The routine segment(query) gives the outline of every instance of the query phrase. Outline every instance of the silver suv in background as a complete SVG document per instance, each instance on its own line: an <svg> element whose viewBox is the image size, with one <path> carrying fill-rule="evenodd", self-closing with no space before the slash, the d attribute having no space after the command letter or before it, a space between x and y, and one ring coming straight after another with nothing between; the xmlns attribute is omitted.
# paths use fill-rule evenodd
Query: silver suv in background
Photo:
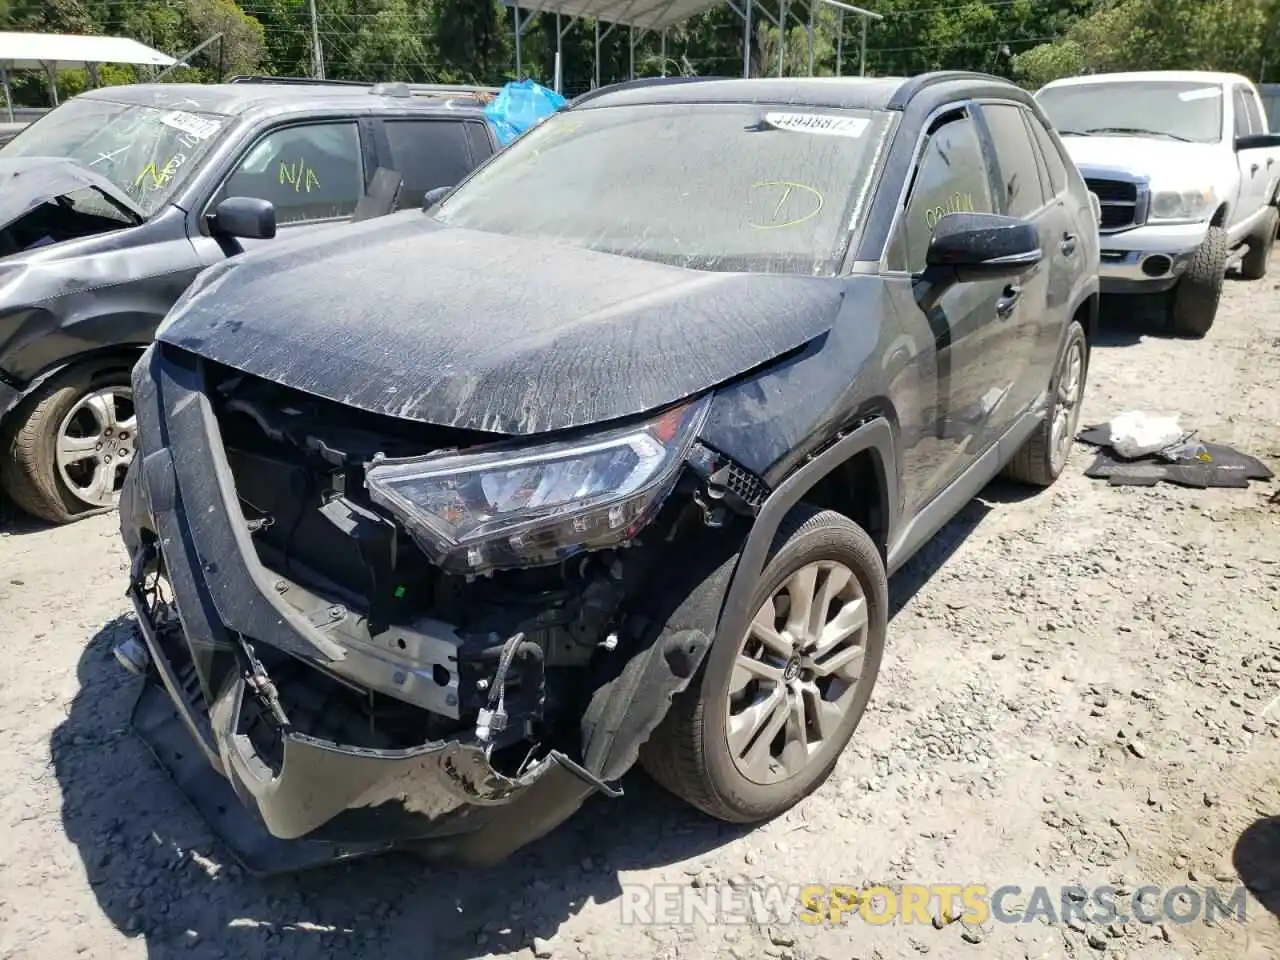
<svg viewBox="0 0 1280 960"><path fill-rule="evenodd" d="M1226 270L1237 264L1246 280L1264 277L1277 230L1277 195L1280 188L1280 135L1270 131L1258 91L1249 80L1239 75L1188 71L1165 71L1091 75L1054 81L1040 90L1036 99L1057 128L1071 156L1102 207L1101 277L1103 294L1169 293L1169 321L1175 333L1202 337L1213 324Z"/></svg>

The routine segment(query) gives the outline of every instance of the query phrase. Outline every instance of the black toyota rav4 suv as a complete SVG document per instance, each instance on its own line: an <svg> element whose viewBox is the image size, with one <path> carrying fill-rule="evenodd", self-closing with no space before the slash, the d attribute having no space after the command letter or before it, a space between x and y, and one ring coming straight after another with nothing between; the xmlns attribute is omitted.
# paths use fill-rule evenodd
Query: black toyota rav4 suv
<svg viewBox="0 0 1280 960"><path fill-rule="evenodd" d="M271 237L278 224L282 236L345 224L377 188L378 167L401 174L400 205L417 205L431 188L454 184L498 148L482 112L485 89L396 84L369 85L244 78L224 85L154 84L104 88L83 94L46 114L0 150L0 486L24 512L59 523L114 506L135 446L128 373L164 315L200 270Z"/></svg>
<svg viewBox="0 0 1280 960"><path fill-rule="evenodd" d="M1098 301L1098 245L1091 197L1033 99L995 77L946 72L909 79L681 80L624 84L589 95L521 137L428 210L396 214L328 237L299 238L206 270L170 314L133 375L140 447L122 495L121 521L141 635L116 649L122 662L145 675L133 723L244 863L259 869L290 867L407 844L430 856L490 862L556 826L593 793L616 795L618 778L637 761L671 791L714 817L746 823L777 815L823 783L866 709L886 642L887 578L998 473L1043 487L1063 471L1076 427Z"/></svg>

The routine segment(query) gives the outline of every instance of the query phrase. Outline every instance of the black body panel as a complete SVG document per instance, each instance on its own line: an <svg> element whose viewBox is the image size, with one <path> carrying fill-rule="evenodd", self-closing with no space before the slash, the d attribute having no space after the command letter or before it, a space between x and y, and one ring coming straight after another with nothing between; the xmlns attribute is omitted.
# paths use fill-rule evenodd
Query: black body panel
<svg viewBox="0 0 1280 960"><path fill-rule="evenodd" d="M844 292L841 280L777 275L707 273L584 250L450 228L415 213L404 214L238 261L199 295L173 315L159 339L244 372L376 414L504 435L528 435L578 427L643 413L710 388L806 343L831 327Z"/></svg>

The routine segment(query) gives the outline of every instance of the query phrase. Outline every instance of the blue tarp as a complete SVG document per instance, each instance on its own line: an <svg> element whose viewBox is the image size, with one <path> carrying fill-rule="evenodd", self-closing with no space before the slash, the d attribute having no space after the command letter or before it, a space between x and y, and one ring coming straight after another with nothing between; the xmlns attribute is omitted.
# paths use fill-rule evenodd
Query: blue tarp
<svg viewBox="0 0 1280 960"><path fill-rule="evenodd" d="M560 109L566 102L565 98L551 89L542 86L531 80L507 83L492 102L485 107L484 113L504 147L539 121Z"/></svg>

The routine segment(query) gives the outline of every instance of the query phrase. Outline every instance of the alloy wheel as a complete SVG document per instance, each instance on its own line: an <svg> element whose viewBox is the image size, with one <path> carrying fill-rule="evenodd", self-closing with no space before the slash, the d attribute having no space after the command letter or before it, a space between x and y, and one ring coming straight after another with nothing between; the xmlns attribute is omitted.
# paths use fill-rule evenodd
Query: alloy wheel
<svg viewBox="0 0 1280 960"><path fill-rule="evenodd" d="M854 702L862 677L869 623L867 601L855 574L847 567L834 561L819 561L803 566L788 577L761 606L739 648L729 685L726 726L728 745L735 766L743 778L767 786L796 776L812 763L833 739Z"/></svg>
<svg viewBox="0 0 1280 960"><path fill-rule="evenodd" d="M113 386L92 391L81 398L61 422L54 447L59 477L73 496L91 507L110 507L117 502L127 468L133 459L136 447L136 429L131 390L123 386Z"/></svg>
<svg viewBox="0 0 1280 960"><path fill-rule="evenodd" d="M1055 467L1060 467L1067 458L1078 424L1085 366L1083 342L1075 339L1070 345L1064 358L1057 384L1057 393L1054 407L1051 440L1051 450Z"/></svg>

